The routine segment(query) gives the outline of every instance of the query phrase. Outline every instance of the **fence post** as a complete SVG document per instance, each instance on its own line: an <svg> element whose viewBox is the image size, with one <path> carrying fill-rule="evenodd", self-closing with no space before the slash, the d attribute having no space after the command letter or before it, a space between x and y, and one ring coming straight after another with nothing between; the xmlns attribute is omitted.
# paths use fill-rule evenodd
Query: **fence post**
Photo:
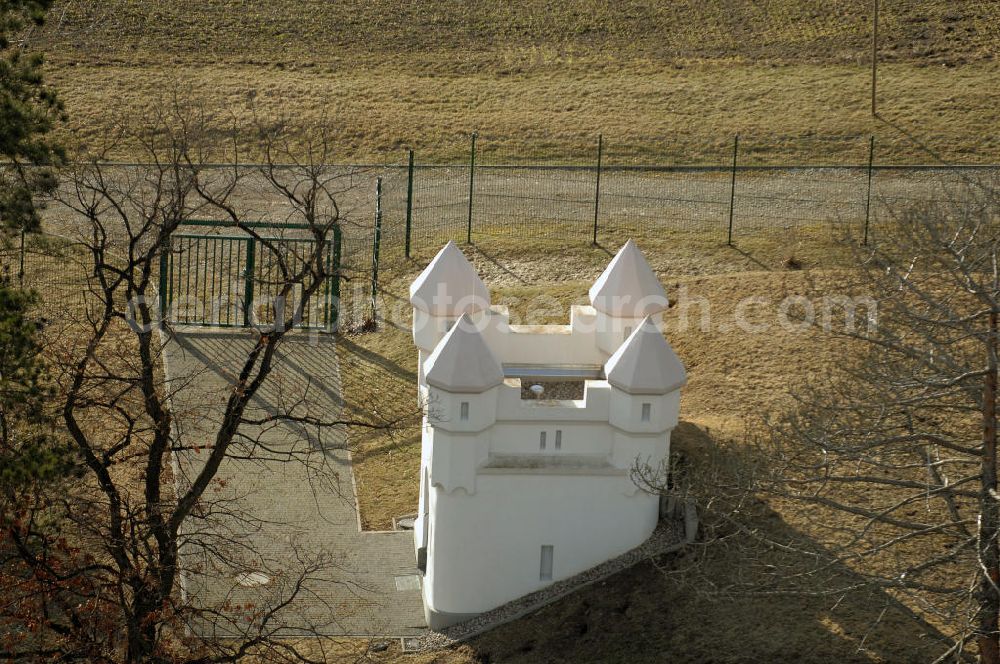
<svg viewBox="0 0 1000 664"><path fill-rule="evenodd" d="M737 133L734 138L731 177L731 190L728 225L728 235L727 244L732 246L735 195L736 177L737 162L739 135Z"/></svg>
<svg viewBox="0 0 1000 664"><path fill-rule="evenodd" d="M471 137L470 164L469 185L468 217L467 222L467 243L471 244L472 221L473 211L474 176L475 170L476 146L477 132L472 132Z"/></svg>
<svg viewBox="0 0 1000 664"><path fill-rule="evenodd" d="M867 177L867 194L863 240L862 244L866 246L868 243L870 219L873 172L874 147L875 143L874 135L871 134L869 144L869 153Z"/></svg>
<svg viewBox="0 0 1000 664"><path fill-rule="evenodd" d="M598 226L600 192L602 163L603 141L602 133L598 137L597 162L594 211L593 234L592 244L597 246Z"/></svg>
<svg viewBox="0 0 1000 664"><path fill-rule="evenodd" d="M410 259L411 251L412 208L413 198L414 160L414 151L410 148L408 158L407 200L406 207L405 244L405 257Z"/></svg>
<svg viewBox="0 0 1000 664"><path fill-rule="evenodd" d="M168 286L168 272L169 266L168 262L170 247L169 235L162 243L160 248L159 271L159 312L160 322L161 326L167 319L168 296L167 290Z"/></svg>
<svg viewBox="0 0 1000 664"><path fill-rule="evenodd" d="M247 240L247 253L245 270L244 318L244 326L248 328L251 324L251 319L254 296L255 251L256 239L252 237Z"/></svg>
<svg viewBox="0 0 1000 664"><path fill-rule="evenodd" d="M378 284L378 280L382 218L382 177L376 178L376 200L375 223L373 237L372 260L371 289L371 321L374 322L377 314L376 303Z"/></svg>
<svg viewBox="0 0 1000 664"><path fill-rule="evenodd" d="M339 327L341 303L340 281L342 256L342 234L339 224L334 226L333 267L329 293L327 316L327 326L329 331L336 331Z"/></svg>

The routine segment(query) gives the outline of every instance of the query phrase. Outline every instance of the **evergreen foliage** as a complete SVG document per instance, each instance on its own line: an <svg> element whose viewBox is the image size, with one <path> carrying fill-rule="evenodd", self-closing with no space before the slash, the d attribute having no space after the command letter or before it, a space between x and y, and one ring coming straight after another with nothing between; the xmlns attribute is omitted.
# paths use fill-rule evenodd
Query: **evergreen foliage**
<svg viewBox="0 0 1000 664"><path fill-rule="evenodd" d="M8 234L21 231L38 231L40 224L37 195L52 192L58 184L53 169L65 160L65 152L50 135L55 123L64 117L63 107L53 90L45 86L42 77L42 54L25 54L21 38L31 27L40 25L53 0L0 0L0 161L4 162L0 172L0 232Z"/></svg>

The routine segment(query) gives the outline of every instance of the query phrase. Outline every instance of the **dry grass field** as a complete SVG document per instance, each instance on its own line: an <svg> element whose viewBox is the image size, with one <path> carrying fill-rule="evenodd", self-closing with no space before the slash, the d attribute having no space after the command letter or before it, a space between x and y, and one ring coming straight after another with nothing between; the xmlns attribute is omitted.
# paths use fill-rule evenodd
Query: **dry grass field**
<svg viewBox="0 0 1000 664"><path fill-rule="evenodd" d="M852 0L671 2L571 0L390 2L386 0L212 0L185 2L59 0L46 27L28 36L29 47L46 51L48 80L64 98L70 120L60 130L69 140L87 145L100 141L120 117L136 116L175 98L202 103L215 113L218 131L255 110L266 121L286 121L293 135L320 121L332 128L342 162L398 163L412 146L423 163L465 159L470 131L481 132L484 157L556 163L591 161L596 134L603 132L610 160L667 163L724 163L736 132L759 163L859 163L865 135L878 135L878 159L885 163L992 163L998 161L1000 114L992 91L1000 87L1000 5L970 0L883 2L879 118L870 117L869 3ZM328 660L460 664L510 662L768 662L906 662L932 659L934 626L923 624L893 597L875 593L840 597L706 597L649 562L459 647L436 653L367 652L365 642L333 643ZM813 335L773 327L775 309L786 294L845 293L844 251L830 241L828 228L805 228L741 239L737 249L695 232L652 231L639 242L671 296L709 303L712 325L698 329L703 306L675 307L666 315L667 335L690 371L675 443L695 449L739 445L750 425L767 413L785 408L794 385L836 363L848 349ZM444 241L427 235L409 261L385 247L377 332L344 335L338 349L347 408L407 421L391 435L358 430L349 433L365 528L388 528L393 517L416 511L420 424L414 415L416 355L409 332L408 284ZM463 248L491 289L495 303L507 304L518 322L562 322L625 238L608 234L602 247L565 241L555 223L547 239L481 235L480 243ZM811 539L811 513L759 503L752 514L761 528ZM773 325L767 332L747 333L732 326L735 305L749 295L773 302L757 313ZM704 571L723 587L739 567L737 551L706 556ZM656 562L667 567L686 564L682 558Z"/></svg>
<svg viewBox="0 0 1000 664"><path fill-rule="evenodd" d="M464 3L453 0L411 3L256 0L167 3L119 0L97 3L62 0L45 29L30 37L30 44L47 52L50 82L63 92L70 118L67 133L84 142L97 141L117 114L168 102L174 93L220 111L219 128L253 104L265 117L289 119L293 128L321 120L333 127L343 161L400 161L405 146L413 146L424 161L464 158L469 131L484 134L483 149L548 162L591 160L596 133L603 132L609 149L639 160L672 163L718 163L736 131L759 142L758 159L775 162L857 161L853 141L815 141L816 134L833 139L878 134L880 160L904 163L933 161L935 157L965 162L997 160L997 109L988 92L1000 84L997 5L969 0L886 3L882 18L881 120L869 117L869 5L855 1L681 2L638 0L609 4L592 0Z"/></svg>

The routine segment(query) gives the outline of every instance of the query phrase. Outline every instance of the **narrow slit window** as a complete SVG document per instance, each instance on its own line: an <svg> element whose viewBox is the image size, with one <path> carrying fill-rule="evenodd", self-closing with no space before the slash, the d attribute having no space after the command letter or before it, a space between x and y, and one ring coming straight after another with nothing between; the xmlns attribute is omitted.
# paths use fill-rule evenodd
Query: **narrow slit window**
<svg viewBox="0 0 1000 664"><path fill-rule="evenodd" d="M464 401L460 403L460 420L465 421L469 420L469 402L464 402Z"/></svg>
<svg viewBox="0 0 1000 664"><path fill-rule="evenodd" d="M552 545L542 545L541 547L539 579L543 581L551 581L553 577L553 561L554 549Z"/></svg>
<svg viewBox="0 0 1000 664"><path fill-rule="evenodd" d="M546 432L541 430L539 441L539 450L546 450Z"/></svg>
<svg viewBox="0 0 1000 664"><path fill-rule="evenodd" d="M651 418L651 403L643 403L641 407L641 422L649 422Z"/></svg>
<svg viewBox="0 0 1000 664"><path fill-rule="evenodd" d="M557 450L561 450L562 444L562 430L555 430L554 448Z"/></svg>
<svg viewBox="0 0 1000 664"><path fill-rule="evenodd" d="M630 326L626 326L624 329L624 338L627 338L626 339L630 336L631 336L633 328Z"/></svg>

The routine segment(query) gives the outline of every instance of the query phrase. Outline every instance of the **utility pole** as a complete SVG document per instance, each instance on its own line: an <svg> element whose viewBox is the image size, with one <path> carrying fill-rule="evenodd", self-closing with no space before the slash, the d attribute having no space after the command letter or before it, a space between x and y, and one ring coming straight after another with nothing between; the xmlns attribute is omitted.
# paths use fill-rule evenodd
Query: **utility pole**
<svg viewBox="0 0 1000 664"><path fill-rule="evenodd" d="M873 0L873 21L871 51L871 111L873 117L877 117L876 94L877 86L877 55L878 33L879 5L879 0Z"/></svg>

